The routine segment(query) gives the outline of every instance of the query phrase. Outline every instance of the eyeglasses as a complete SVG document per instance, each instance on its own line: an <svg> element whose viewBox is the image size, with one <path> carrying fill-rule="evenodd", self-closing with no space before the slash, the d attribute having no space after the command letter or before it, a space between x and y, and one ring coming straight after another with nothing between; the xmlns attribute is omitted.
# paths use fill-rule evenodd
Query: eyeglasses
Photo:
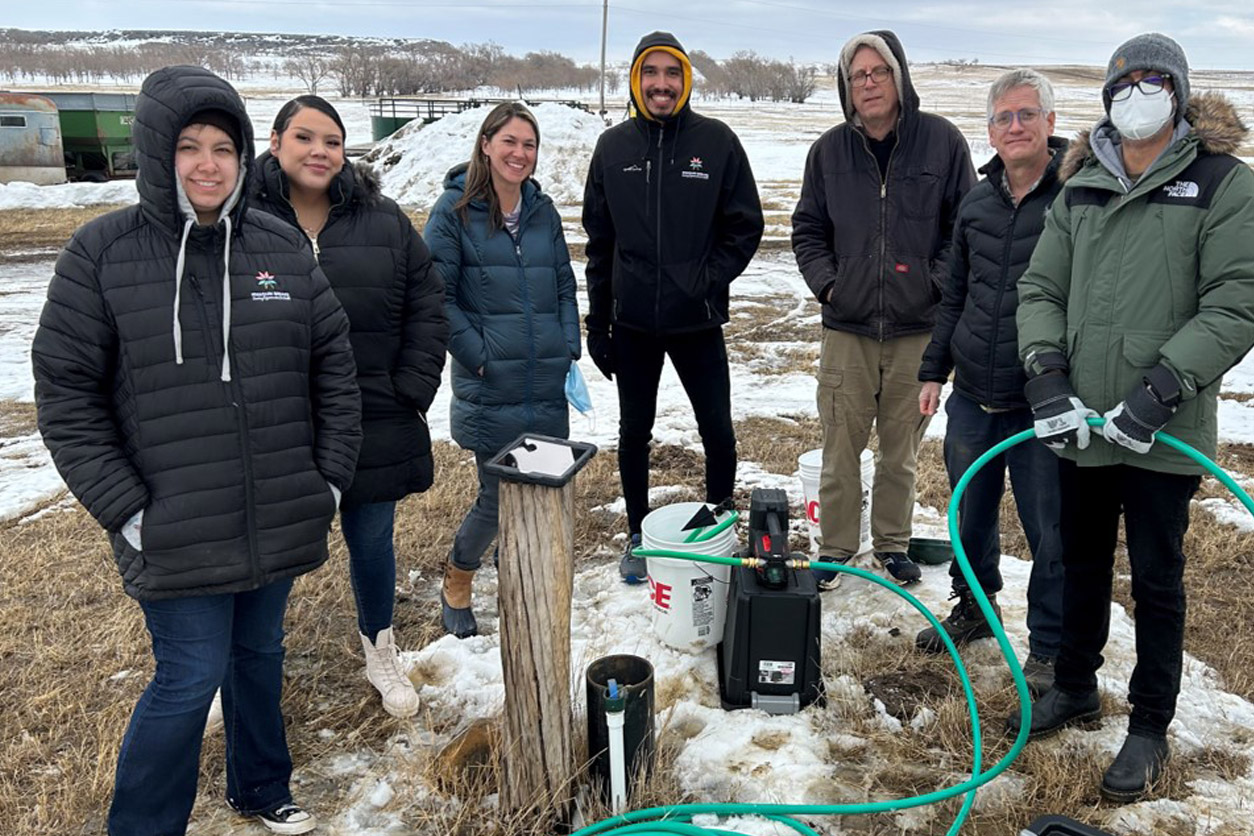
<svg viewBox="0 0 1254 836"><path fill-rule="evenodd" d="M1171 76L1167 74L1142 77L1139 81L1116 83L1107 88L1107 94L1112 101L1123 101L1129 97L1133 88L1138 88L1146 96L1156 95L1163 91L1167 82L1171 80Z"/></svg>
<svg viewBox="0 0 1254 836"><path fill-rule="evenodd" d="M1009 129L1016 118L1023 128L1031 128L1046 113L1042 108L1022 108L1016 111L1009 110L998 112L988 119L989 123L998 129L1004 131Z"/></svg>
<svg viewBox="0 0 1254 836"><path fill-rule="evenodd" d="M892 75L892 69L887 66L879 66L870 71L860 71L852 75L850 79L852 86L857 87L862 87L866 86L869 80L873 80L877 84L885 83Z"/></svg>

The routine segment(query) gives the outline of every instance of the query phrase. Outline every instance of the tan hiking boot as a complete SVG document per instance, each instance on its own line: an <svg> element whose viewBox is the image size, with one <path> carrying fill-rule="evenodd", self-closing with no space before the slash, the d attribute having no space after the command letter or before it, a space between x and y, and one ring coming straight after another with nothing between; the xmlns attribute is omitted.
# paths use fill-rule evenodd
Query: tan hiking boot
<svg viewBox="0 0 1254 836"><path fill-rule="evenodd" d="M474 572L458 568L450 563L446 563L441 593L442 613L442 625L446 631L458 638L465 638L477 635L477 623L471 609L471 595Z"/></svg>

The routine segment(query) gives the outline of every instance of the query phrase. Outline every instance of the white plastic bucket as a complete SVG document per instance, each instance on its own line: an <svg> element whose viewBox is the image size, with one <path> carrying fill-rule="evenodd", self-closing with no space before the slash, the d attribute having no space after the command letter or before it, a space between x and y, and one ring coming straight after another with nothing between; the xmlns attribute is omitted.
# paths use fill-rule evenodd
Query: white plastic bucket
<svg viewBox="0 0 1254 836"><path fill-rule="evenodd" d="M696 562L677 558L651 558L647 560L649 589L653 610L653 627L659 639L671 647L682 650L698 651L721 642L725 622L731 565ZM710 506L697 501L669 505L651 512L642 522L642 548L669 550L697 555L732 556L737 544L735 526L730 526L709 540L693 543L683 542L692 532L681 530L701 508Z"/></svg>
<svg viewBox="0 0 1254 836"><path fill-rule="evenodd" d="M798 465L809 531L811 552L816 552L820 530L820 514L819 487L822 468L822 449L815 449L802 454L798 459ZM868 552L872 549L870 523L871 490L874 474L874 454L869 450L863 450L860 457L862 494L860 524L859 554Z"/></svg>

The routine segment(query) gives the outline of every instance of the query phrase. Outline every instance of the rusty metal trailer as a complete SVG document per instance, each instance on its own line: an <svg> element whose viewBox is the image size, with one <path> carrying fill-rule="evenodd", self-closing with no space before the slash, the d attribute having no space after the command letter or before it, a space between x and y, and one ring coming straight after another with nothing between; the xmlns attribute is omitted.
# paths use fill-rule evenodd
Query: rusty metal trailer
<svg viewBox="0 0 1254 836"><path fill-rule="evenodd" d="M0 92L0 184L19 181L45 185L66 182L66 177L61 130L57 105L45 96L23 93Z"/></svg>

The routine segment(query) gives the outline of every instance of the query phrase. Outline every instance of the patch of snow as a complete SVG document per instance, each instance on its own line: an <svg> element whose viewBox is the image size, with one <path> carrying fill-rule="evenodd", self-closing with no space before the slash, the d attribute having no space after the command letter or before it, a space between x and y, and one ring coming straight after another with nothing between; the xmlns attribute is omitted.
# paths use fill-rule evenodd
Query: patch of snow
<svg viewBox="0 0 1254 836"><path fill-rule="evenodd" d="M491 108L483 106L444 117L428 125L416 120L404 126L380 145L376 167L380 172L384 192L402 204L429 209L443 192L445 175L452 167L469 159L481 124ZM540 128L541 139L535 176L542 189L558 205L575 205L581 203L589 158L605 125L599 117L578 109L554 103L542 103L532 108Z"/></svg>

